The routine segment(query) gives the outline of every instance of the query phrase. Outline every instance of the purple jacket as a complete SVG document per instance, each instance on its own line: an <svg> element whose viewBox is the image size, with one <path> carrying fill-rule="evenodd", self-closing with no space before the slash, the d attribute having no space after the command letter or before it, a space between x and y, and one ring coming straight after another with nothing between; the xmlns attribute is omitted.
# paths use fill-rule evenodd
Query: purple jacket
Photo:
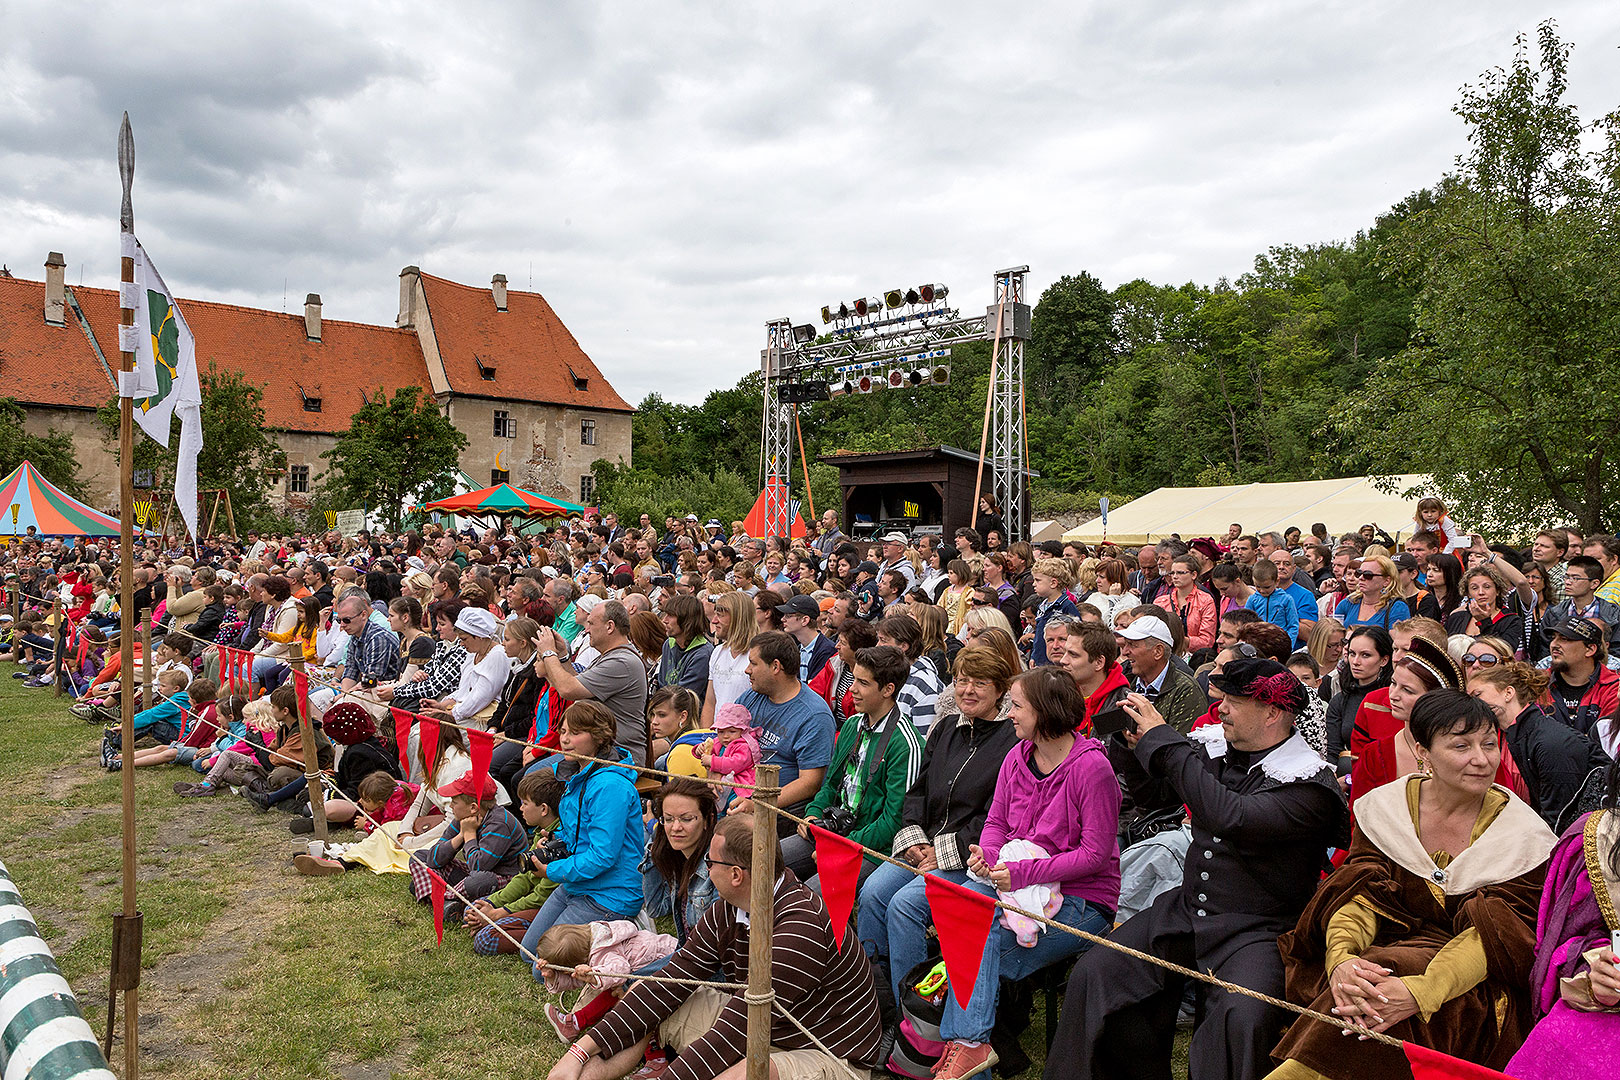
<svg viewBox="0 0 1620 1080"><path fill-rule="evenodd" d="M1054 854L1051 858L1009 863L1012 889L1057 882L1065 893L1116 911L1119 903L1120 875L1117 833L1122 793L1102 743L1094 738L1078 736L1068 756L1050 775L1038 780L1031 767L1035 744L1021 740L1003 760L988 817L979 842L988 865L996 865L1002 845L1013 836L1027 840Z"/></svg>

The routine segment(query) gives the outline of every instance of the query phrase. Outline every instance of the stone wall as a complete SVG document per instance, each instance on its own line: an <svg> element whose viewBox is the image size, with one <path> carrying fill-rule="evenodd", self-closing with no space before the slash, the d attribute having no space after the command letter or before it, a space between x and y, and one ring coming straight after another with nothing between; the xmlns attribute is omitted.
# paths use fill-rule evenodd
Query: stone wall
<svg viewBox="0 0 1620 1080"><path fill-rule="evenodd" d="M469 438L460 460L462 470L480 487L490 483L493 469L505 469L514 485L573 501L580 501L582 478L590 475L592 462L600 458L616 462L629 462L631 450L631 415L548 405L453 397L449 401L449 420ZM515 423L515 437L497 437L494 433L495 411L504 411ZM589 419L595 422L595 445L582 442L583 421Z"/></svg>

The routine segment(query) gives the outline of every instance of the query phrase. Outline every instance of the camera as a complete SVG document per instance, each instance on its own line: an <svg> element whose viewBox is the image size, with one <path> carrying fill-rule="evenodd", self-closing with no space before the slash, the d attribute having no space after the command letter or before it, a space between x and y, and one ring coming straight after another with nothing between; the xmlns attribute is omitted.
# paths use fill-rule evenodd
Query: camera
<svg viewBox="0 0 1620 1080"><path fill-rule="evenodd" d="M535 853L536 857L543 862L548 863L570 857L571 853L565 841L558 838L553 838L546 841Z"/></svg>
<svg viewBox="0 0 1620 1080"><path fill-rule="evenodd" d="M856 824L856 817L854 813L841 805L835 805L825 809L818 821L819 826L831 832L841 836L847 836L854 828Z"/></svg>
<svg viewBox="0 0 1620 1080"><path fill-rule="evenodd" d="M360 686L365 689L371 689L377 687L379 680L375 674L364 674L360 681Z"/></svg>

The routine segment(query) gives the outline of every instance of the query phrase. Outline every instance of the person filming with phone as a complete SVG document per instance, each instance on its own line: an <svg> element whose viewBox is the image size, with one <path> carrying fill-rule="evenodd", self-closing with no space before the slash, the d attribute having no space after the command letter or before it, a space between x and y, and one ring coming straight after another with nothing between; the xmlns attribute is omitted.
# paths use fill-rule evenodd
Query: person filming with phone
<svg viewBox="0 0 1620 1080"><path fill-rule="evenodd" d="M1331 767L1295 730L1295 717L1308 707L1305 686L1281 664L1266 658L1239 658L1209 680L1222 697L1219 723L1183 735L1170 726L1145 696L1133 693L1122 704L1135 723L1120 734L1131 753L1112 759L1138 804L1184 803L1190 812L1192 841L1183 865L1182 882L1114 930L1113 940L1277 997L1283 995L1284 971L1275 939L1293 927L1320 880L1327 848L1347 842L1347 808ZM1071 975L1065 1000L1076 1005L1064 1011L1045 1074L1048 1080L1083 1074L1125 1078L1162 1076L1169 1069L1184 981L1172 973L1111 950L1095 949L1081 956ZM1191 1074L1253 1080L1271 1071L1270 1053L1289 1015L1260 1001L1199 985L1200 1008L1189 1051Z"/></svg>

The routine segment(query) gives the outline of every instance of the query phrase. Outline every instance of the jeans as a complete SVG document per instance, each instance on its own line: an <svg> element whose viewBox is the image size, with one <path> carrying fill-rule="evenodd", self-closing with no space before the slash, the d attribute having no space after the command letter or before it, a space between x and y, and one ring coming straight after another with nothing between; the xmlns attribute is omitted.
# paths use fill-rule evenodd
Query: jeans
<svg viewBox="0 0 1620 1080"><path fill-rule="evenodd" d="M285 661L275 657L261 655L254 658L251 667L251 675L254 685L262 688L266 687L266 682L272 675L278 667L285 666Z"/></svg>
<svg viewBox="0 0 1620 1080"><path fill-rule="evenodd" d="M947 1041L987 1041L994 1025L1001 978L1019 980L1043 968L1078 955L1091 946L1084 940L1051 928L1044 928L1033 947L1020 946L1013 932L1002 926L998 914L987 939L972 997L965 1008L957 1004L954 994L948 994L941 1026L942 1037ZM1111 918L1100 908L1076 897L1065 897L1062 906L1053 918L1058 922L1096 934L1105 934L1112 924ZM969 881L965 887L993 897L997 894L993 887Z"/></svg>
<svg viewBox="0 0 1620 1080"><path fill-rule="evenodd" d="M589 897L570 895L566 886L558 884L525 932L522 942L523 948L532 954L536 951L540 938L554 925L583 925L595 921L609 921L617 919L634 918L634 913L627 915L609 910ZM543 981L543 977L537 970L534 974L537 981Z"/></svg>
<svg viewBox="0 0 1620 1080"><path fill-rule="evenodd" d="M905 873L898 868L885 864L868 882L860 897L861 909L858 925L863 942L871 942L874 957L888 956L891 987L898 1003L901 980L928 956L927 930L933 924L923 878L907 874L909 880L897 884L888 872L896 876ZM966 870L935 870L929 874L957 884L966 884ZM868 918L878 918L884 921L885 931L867 936ZM886 902L882 894L882 889L890 889Z"/></svg>

